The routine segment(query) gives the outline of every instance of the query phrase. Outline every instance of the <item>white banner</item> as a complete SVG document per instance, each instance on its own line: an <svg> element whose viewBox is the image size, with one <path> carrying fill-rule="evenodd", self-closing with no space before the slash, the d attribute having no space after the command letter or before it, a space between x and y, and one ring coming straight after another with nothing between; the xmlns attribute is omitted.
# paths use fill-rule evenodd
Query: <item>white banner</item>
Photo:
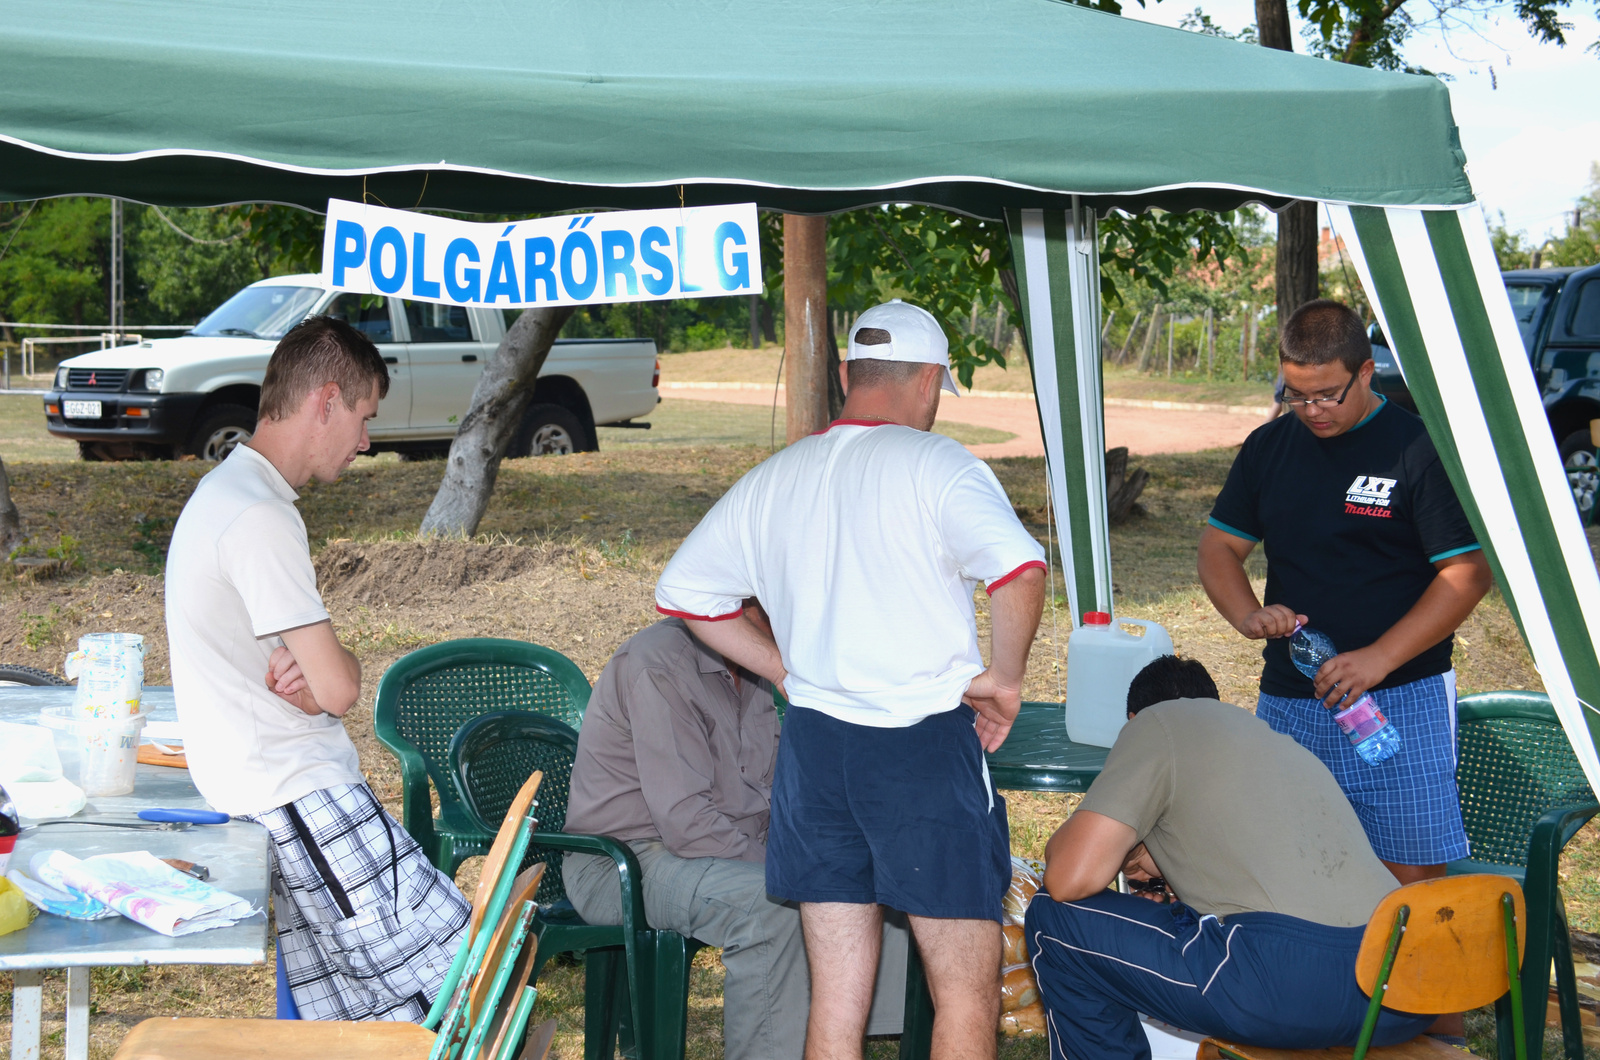
<svg viewBox="0 0 1600 1060"><path fill-rule="evenodd" d="M323 252L323 280L336 289L463 306L531 307L756 294L763 290L756 205L752 203L703 207L558 216L507 223L474 223L330 198Z"/></svg>

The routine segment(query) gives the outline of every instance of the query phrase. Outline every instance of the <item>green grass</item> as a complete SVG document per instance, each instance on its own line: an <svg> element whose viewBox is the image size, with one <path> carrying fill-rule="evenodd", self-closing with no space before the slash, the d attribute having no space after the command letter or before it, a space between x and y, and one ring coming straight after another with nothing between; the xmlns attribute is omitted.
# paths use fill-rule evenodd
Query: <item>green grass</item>
<svg viewBox="0 0 1600 1060"><path fill-rule="evenodd" d="M772 405L748 405L667 397L643 420L652 423L649 430L600 427L598 432L601 451L642 447L695 446L757 446L777 449L785 444L786 415L780 399L775 414ZM989 444L1010 440L1015 434L978 426L959 423L938 423L934 429L965 445Z"/></svg>
<svg viewBox="0 0 1600 1060"><path fill-rule="evenodd" d="M32 462L77 460L78 456L76 443L55 438L46 433L42 399L36 395L0 394L0 458L11 464L24 461Z"/></svg>
<svg viewBox="0 0 1600 1060"><path fill-rule="evenodd" d="M1197 376L1190 372L1179 371L1170 379L1164 373L1164 360L1160 370L1142 373L1136 369L1107 364L1104 369L1104 392L1107 397L1188 402L1212 404L1265 406L1272 401L1273 386L1272 382L1225 382L1205 379L1203 371Z"/></svg>

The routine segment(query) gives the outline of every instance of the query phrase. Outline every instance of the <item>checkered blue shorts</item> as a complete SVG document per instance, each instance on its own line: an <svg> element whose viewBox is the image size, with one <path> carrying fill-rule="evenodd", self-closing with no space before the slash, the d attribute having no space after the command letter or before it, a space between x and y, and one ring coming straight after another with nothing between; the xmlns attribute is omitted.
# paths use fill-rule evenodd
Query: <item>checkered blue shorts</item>
<svg viewBox="0 0 1600 1060"><path fill-rule="evenodd" d="M1455 679L1454 671L1370 693L1401 737L1403 745L1394 757L1374 767L1363 763L1320 700L1260 695L1256 714L1276 731L1290 736L1320 759L1336 778L1359 818L1378 857L1394 864L1433 865L1468 856L1468 845L1456 786Z"/></svg>

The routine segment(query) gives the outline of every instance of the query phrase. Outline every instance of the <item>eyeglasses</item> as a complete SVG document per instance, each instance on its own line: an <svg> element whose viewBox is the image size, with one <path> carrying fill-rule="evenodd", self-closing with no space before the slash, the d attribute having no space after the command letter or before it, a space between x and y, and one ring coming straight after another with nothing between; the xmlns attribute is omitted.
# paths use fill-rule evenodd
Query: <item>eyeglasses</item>
<svg viewBox="0 0 1600 1060"><path fill-rule="evenodd" d="M1338 406L1343 404L1357 377L1353 375L1337 398L1330 397L1314 398L1299 400L1284 400L1285 407L1291 409L1314 406L1322 408L1329 408Z"/></svg>

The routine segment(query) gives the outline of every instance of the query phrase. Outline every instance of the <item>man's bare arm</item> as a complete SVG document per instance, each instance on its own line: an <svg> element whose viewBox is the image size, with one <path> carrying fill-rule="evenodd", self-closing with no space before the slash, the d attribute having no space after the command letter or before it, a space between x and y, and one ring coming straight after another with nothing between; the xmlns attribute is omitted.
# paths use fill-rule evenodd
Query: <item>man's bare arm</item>
<svg viewBox="0 0 1600 1060"><path fill-rule="evenodd" d="M1266 639L1287 636L1293 631L1296 622L1305 623L1306 617L1283 605L1261 606L1249 581L1243 564L1256 543L1207 525L1198 546L1198 572L1202 585L1218 613L1243 635L1251 639Z"/></svg>
<svg viewBox="0 0 1600 1060"><path fill-rule="evenodd" d="M1045 854L1044 886L1051 898L1059 902L1075 901L1097 894L1110 886L1129 859L1130 852L1138 845L1138 836L1133 828L1108 816L1080 809L1060 826L1048 841Z"/></svg>
<svg viewBox="0 0 1600 1060"><path fill-rule="evenodd" d="M989 668L971 681L963 697L978 713L976 728L984 750L992 752L1002 745L1020 708L1022 687L1029 653L1041 618L1046 579L1045 572L1038 568L1029 568L991 593L991 655Z"/></svg>
<svg viewBox="0 0 1600 1060"><path fill-rule="evenodd" d="M1315 692L1329 707L1350 706L1397 668L1444 639L1460 626L1493 584L1492 572L1481 549L1436 561L1436 576L1414 606L1371 646L1337 654L1320 668L1315 679Z"/></svg>
<svg viewBox="0 0 1600 1060"><path fill-rule="evenodd" d="M324 621L280 632L284 645L273 652L265 679L269 689L308 715L325 714L342 717L359 698L361 685L361 667L359 661L340 644L329 621Z"/></svg>
<svg viewBox="0 0 1600 1060"><path fill-rule="evenodd" d="M788 675L779 650L772 636L756 626L744 613L734 618L712 621L689 619L684 620L693 635L705 645L746 670L769 680L787 697L784 682Z"/></svg>

